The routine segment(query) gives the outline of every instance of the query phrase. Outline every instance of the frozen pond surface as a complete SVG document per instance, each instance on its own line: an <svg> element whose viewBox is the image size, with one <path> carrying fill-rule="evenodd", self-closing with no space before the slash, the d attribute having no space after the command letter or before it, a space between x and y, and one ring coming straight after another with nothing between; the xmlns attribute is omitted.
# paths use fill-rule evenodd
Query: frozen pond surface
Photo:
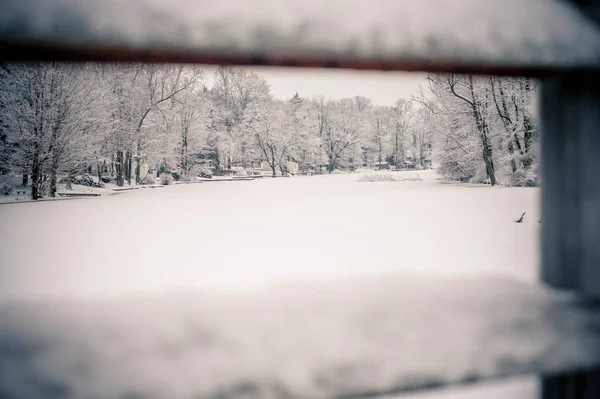
<svg viewBox="0 0 600 399"><path fill-rule="evenodd" d="M88 296L120 294L140 291L226 287L260 287L275 281L331 278L399 271L414 274L432 273L448 275L498 274L533 282L537 276L538 258L539 206L537 189L440 185L431 171L420 171L421 181L385 182L357 182L358 174L183 185L83 200L0 206L0 228L2 260L0 271L0 291L3 297L46 296ZM524 224L513 223L523 212L527 212ZM416 172L395 172L396 176L414 176Z"/></svg>
<svg viewBox="0 0 600 399"><path fill-rule="evenodd" d="M183 185L90 199L0 206L2 258L0 286L0 397L37 398L156 398L191 399L270 398L321 398L441 386L448 383L476 381L490 377L598 366L600 355L600 314L595 306L537 285L538 189L441 185L430 172L418 172L423 181L358 183L359 174ZM513 223L523 212L527 212L523 223Z"/></svg>

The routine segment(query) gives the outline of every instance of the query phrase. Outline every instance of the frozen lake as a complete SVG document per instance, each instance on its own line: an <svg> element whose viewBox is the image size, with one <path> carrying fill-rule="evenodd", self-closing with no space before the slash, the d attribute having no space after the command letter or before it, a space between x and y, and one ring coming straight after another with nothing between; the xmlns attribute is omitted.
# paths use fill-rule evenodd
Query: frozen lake
<svg viewBox="0 0 600 399"><path fill-rule="evenodd" d="M416 172L395 172L394 176L414 177L417 172L423 181L379 182L357 182L360 174L338 175L181 185L84 200L15 204L0 206L0 227L2 262L0 270L0 291L3 297L59 296L63 297L108 295L171 289L258 288L277 281L328 279L387 272L432 273L448 275L496 274L533 282L538 274L539 189L523 188L483 187L441 184L431 171ZM513 223L523 212L527 212L524 224Z"/></svg>

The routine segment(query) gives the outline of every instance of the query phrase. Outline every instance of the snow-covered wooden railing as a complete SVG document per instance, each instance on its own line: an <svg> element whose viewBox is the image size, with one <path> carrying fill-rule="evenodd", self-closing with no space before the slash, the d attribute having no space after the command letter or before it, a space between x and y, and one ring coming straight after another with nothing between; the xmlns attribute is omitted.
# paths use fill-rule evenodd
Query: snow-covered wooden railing
<svg viewBox="0 0 600 399"><path fill-rule="evenodd" d="M132 1L108 0L4 0L0 5L0 58L5 59L45 58L155 61L350 68L363 69L450 71L531 74L543 73L554 70L595 69L600 65L600 34L592 22L573 3L557 0L508 0L500 1L462 0L405 0L401 1L321 0L225 0L214 2L143 0Z"/></svg>

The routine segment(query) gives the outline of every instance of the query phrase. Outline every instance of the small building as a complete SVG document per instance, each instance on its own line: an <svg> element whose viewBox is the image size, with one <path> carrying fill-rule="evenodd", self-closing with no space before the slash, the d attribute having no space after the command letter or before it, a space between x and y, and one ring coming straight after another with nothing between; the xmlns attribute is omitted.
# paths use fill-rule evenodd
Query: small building
<svg viewBox="0 0 600 399"><path fill-rule="evenodd" d="M287 172L293 175L297 175L299 171L299 164L296 162L292 161L288 161L287 164Z"/></svg>
<svg viewBox="0 0 600 399"><path fill-rule="evenodd" d="M379 170L389 170L390 168L390 164L387 162L375 162L374 166Z"/></svg>
<svg viewBox="0 0 600 399"><path fill-rule="evenodd" d="M297 162L291 161L287 161L285 170L290 174L295 175L297 175L299 171L299 165ZM261 164L261 168L263 172L272 172L272 169L270 164L266 161L262 161ZM280 164L276 164L276 174L281 174Z"/></svg>
<svg viewBox="0 0 600 399"><path fill-rule="evenodd" d="M272 170L271 165L266 161L262 161L261 164L262 171L267 172L271 172Z"/></svg>

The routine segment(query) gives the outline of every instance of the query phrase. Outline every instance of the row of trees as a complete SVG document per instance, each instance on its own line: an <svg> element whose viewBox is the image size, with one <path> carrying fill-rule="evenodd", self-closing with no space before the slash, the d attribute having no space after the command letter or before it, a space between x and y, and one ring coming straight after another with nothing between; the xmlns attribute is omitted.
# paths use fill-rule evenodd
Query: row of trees
<svg viewBox="0 0 600 399"><path fill-rule="evenodd" d="M267 82L253 71L223 66L216 71L212 88L206 88L204 73L198 67L148 64L88 64L30 63L3 65L0 70L1 144L0 173L22 173L25 185L31 177L32 197L55 196L59 179L66 176L67 182L93 165L100 180L102 172L113 175L118 185L138 183L145 179L142 166L179 172L183 176L196 176L205 154L209 153L215 168L249 167L263 160L269 164L273 173L286 173L287 160L297 161L304 170L319 170L323 165L330 173L338 168L352 168L388 159L395 163L419 153L423 157L422 143L413 137L418 130L410 131L409 124L413 116L410 101L400 100L392 107L375 106L365 96L332 101L321 97L307 99L296 95L286 101L273 98Z"/></svg>
<svg viewBox="0 0 600 399"><path fill-rule="evenodd" d="M538 154L539 130L532 103L537 89L537 82L529 78L515 78L463 75L428 75L427 90L412 98L421 105L428 130L436 132L434 142L434 157L439 165L439 171L449 179L512 185L538 185L539 158Z"/></svg>
<svg viewBox="0 0 600 399"><path fill-rule="evenodd" d="M31 175L32 198L36 199L45 194L55 195L59 175L67 175L70 179L95 164L99 175L110 168L120 186L126 179L130 185L133 175L137 183L141 180L140 169L142 162L154 162L171 154L173 145L180 146L196 112L194 104L202 95L202 74L200 70L178 66L137 65L129 67L118 65L44 63L3 65L0 74L1 133L4 138L0 168L5 172L19 172L23 174L23 185ZM180 133L176 140L166 140L165 131Z"/></svg>
<svg viewBox="0 0 600 399"><path fill-rule="evenodd" d="M322 97L302 98L298 94L287 100L274 99L266 81L251 70L229 67L217 68L212 89L205 86L205 75L199 67L189 66L142 64L95 64L29 63L0 65L0 174L21 173L25 185L31 177L32 198L56 194L58 180L65 178L67 182L93 165L100 179L103 173L114 176L118 185L143 182L146 169L176 171L183 176L196 176L208 153L214 168L250 167L266 160L273 173L286 173L287 160L297 161L301 169L320 171L322 166L330 172L340 168L350 169L387 161L395 166L409 160L422 165L433 154L443 174L452 179L486 180L514 185L537 179L537 131L530 104L537 83L531 80L447 75L429 75L427 89L410 100L400 99L392 106L380 106L361 96L337 100Z"/></svg>
<svg viewBox="0 0 600 399"><path fill-rule="evenodd" d="M243 166L249 166L253 160L260 159L267 162L275 175L278 167L284 174L287 159L298 162L303 170L317 170L324 165L330 173L339 168L352 168L371 165L386 160L398 163L419 153L425 159L424 147L429 143L423 142L420 148L416 143L420 143L413 135L423 138L427 135L417 129L409 130L409 124L413 118L411 102L400 98L393 107L373 105L370 99L360 96L337 100L329 100L322 96L302 98L297 94L286 101L275 99L271 96L267 82L251 71L235 68L219 68L215 74L215 85L210 91L210 101L209 129L212 133L209 144L217 150L225 166L229 167L234 162Z"/></svg>

